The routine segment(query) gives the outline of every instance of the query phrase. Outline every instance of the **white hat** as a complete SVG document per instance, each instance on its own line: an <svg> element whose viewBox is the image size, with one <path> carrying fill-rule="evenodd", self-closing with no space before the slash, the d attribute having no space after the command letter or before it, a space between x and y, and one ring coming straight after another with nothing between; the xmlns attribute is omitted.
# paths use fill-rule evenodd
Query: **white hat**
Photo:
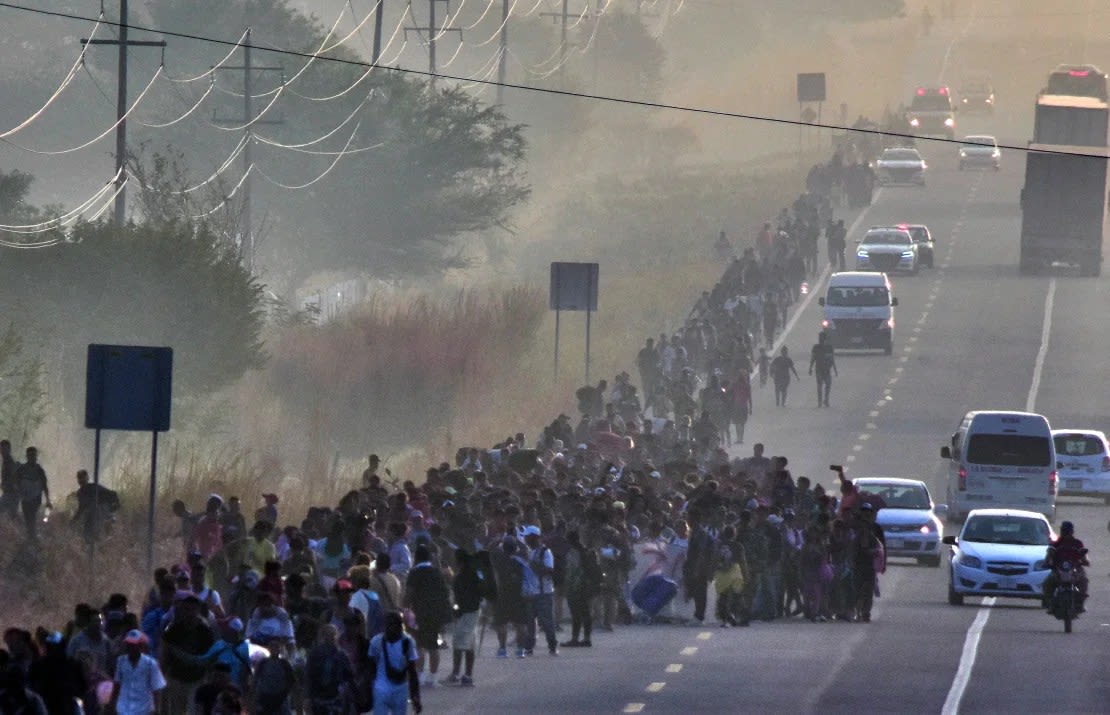
<svg viewBox="0 0 1110 715"><path fill-rule="evenodd" d="M541 536L541 531L539 527L534 525L526 525L523 530L523 536Z"/></svg>

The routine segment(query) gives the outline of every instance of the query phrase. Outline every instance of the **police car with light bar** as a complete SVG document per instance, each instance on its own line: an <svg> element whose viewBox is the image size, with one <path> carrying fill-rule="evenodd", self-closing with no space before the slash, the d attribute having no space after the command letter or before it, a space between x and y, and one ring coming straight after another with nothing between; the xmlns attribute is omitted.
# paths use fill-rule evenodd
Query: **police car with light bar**
<svg viewBox="0 0 1110 715"><path fill-rule="evenodd" d="M924 136L943 136L950 139L955 138L955 107L948 87L929 88L919 87L916 91L907 113L907 118L913 134Z"/></svg>

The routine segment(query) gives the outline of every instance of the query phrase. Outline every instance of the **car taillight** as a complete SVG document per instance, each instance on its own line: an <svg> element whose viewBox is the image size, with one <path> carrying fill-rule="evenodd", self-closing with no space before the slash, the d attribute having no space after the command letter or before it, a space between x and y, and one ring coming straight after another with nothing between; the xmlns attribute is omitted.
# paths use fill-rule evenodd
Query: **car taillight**
<svg viewBox="0 0 1110 715"><path fill-rule="evenodd" d="M821 324L823 328L828 328L830 324L830 320L824 319L826 320L822 320Z"/></svg>
<svg viewBox="0 0 1110 715"><path fill-rule="evenodd" d="M1104 456L1102 463L1102 471L1105 472L1110 471L1110 456Z"/></svg>
<svg viewBox="0 0 1110 715"><path fill-rule="evenodd" d="M1057 475L1056 471L1052 471L1049 476L1049 495L1055 495L1057 492Z"/></svg>
<svg viewBox="0 0 1110 715"><path fill-rule="evenodd" d="M965 468L961 467L958 473L958 491L967 491L967 472Z"/></svg>

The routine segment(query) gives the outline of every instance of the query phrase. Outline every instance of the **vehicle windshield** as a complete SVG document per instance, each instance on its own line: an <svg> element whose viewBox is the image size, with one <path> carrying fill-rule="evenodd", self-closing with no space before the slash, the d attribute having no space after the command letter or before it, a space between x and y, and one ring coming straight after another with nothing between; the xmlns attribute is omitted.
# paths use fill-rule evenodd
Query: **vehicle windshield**
<svg viewBox="0 0 1110 715"><path fill-rule="evenodd" d="M996 144L994 137L969 136L964 139L963 144L967 147L972 148L985 146L993 148Z"/></svg>
<svg viewBox="0 0 1110 715"><path fill-rule="evenodd" d="M926 489L919 485L901 485L878 483L865 483L860 485L861 492L872 494L882 498L886 508L912 509L921 510L931 508L930 498Z"/></svg>
<svg viewBox="0 0 1110 715"><path fill-rule="evenodd" d="M971 436L967 452L967 461L973 464L1026 467L1047 467L1052 465L1052 453L1051 444L1046 437L1033 435L976 433Z"/></svg>
<svg viewBox="0 0 1110 715"><path fill-rule="evenodd" d="M915 96L910 107L911 111L951 111L951 106L949 97L945 95L933 94Z"/></svg>
<svg viewBox="0 0 1110 715"><path fill-rule="evenodd" d="M830 306L851 307L869 307L888 306L890 301L888 292L885 287L878 286L876 287L830 287L826 299L826 304Z"/></svg>
<svg viewBox="0 0 1110 715"><path fill-rule="evenodd" d="M1046 546L1050 543L1051 535L1047 524L1043 521L1030 517L981 515L970 517L964 527L961 538L964 542Z"/></svg>
<svg viewBox="0 0 1110 715"><path fill-rule="evenodd" d="M881 159L885 160L908 161L915 161L920 160L920 156L915 150L909 149L890 149L883 152Z"/></svg>
<svg viewBox="0 0 1110 715"><path fill-rule="evenodd" d="M878 244L885 245L909 245L913 242L906 233L891 231L883 232L868 233L861 242L861 245L874 245Z"/></svg>
<svg viewBox="0 0 1110 715"><path fill-rule="evenodd" d="M1075 434L1055 435L1054 440L1055 448L1058 456L1078 457L1093 456L1105 454L1102 441L1093 435Z"/></svg>

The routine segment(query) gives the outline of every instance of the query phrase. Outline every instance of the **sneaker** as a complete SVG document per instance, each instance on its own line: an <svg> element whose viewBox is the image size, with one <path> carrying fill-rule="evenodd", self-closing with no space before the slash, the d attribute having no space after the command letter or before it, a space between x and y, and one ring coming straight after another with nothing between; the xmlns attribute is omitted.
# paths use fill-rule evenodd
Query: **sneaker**
<svg viewBox="0 0 1110 715"><path fill-rule="evenodd" d="M549 648L549 655L554 657L559 655L559 652L557 648Z"/></svg>
<svg viewBox="0 0 1110 715"><path fill-rule="evenodd" d="M518 648L516 653L517 657L518 658L522 659L526 657L526 650L522 648Z"/></svg>
<svg viewBox="0 0 1110 715"><path fill-rule="evenodd" d="M456 685L461 682L460 676L457 674L452 674L445 679L445 684Z"/></svg>
<svg viewBox="0 0 1110 715"><path fill-rule="evenodd" d="M502 647L497 650L496 657L502 659L508 658L507 648Z"/></svg>
<svg viewBox="0 0 1110 715"><path fill-rule="evenodd" d="M474 682L472 677L463 675L459 681L461 686L466 687L474 687Z"/></svg>

